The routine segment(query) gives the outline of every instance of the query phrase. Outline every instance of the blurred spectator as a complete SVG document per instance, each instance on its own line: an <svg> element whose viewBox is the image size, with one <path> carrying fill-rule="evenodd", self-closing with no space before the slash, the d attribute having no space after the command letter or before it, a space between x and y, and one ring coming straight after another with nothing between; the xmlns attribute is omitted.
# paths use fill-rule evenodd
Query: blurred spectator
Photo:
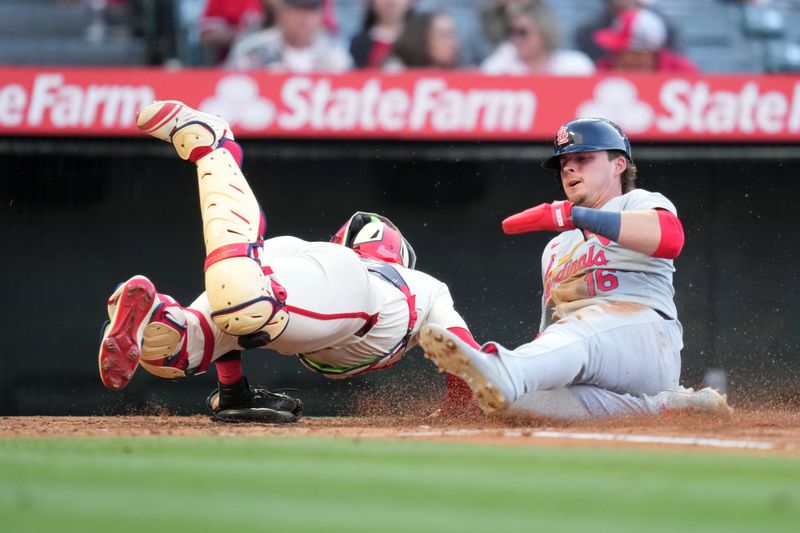
<svg viewBox="0 0 800 533"><path fill-rule="evenodd" d="M323 0L276 0L275 5L276 25L273 27L252 33L235 42L231 50L227 65L232 68L245 69L266 69L278 71L305 72L343 72L351 67L352 61L346 50L326 32L324 25Z"/></svg>
<svg viewBox="0 0 800 533"><path fill-rule="evenodd" d="M234 40L244 34L272 25L272 13L265 7L265 0L207 0L204 10L199 21L199 36L201 45L208 55L212 63L217 64L224 61Z"/></svg>
<svg viewBox="0 0 800 533"><path fill-rule="evenodd" d="M446 13L453 18L458 32L460 47L460 67L476 67L487 57L492 48L486 40L481 20L481 11L487 0L415 0L414 9L415 13L433 12Z"/></svg>
<svg viewBox="0 0 800 533"><path fill-rule="evenodd" d="M509 35L508 19L507 8L513 4L522 4L541 5L541 0L489 0L485 5L481 13L483 31L490 47L494 49L506 40Z"/></svg>
<svg viewBox="0 0 800 533"><path fill-rule="evenodd" d="M594 37L597 44L609 54L600 58L596 63L598 70L634 71L641 72L672 72L695 73L699 70L689 59L666 48L667 32L666 23L662 17L648 9L638 8L631 8L618 15L611 28L602 29L595 32Z"/></svg>
<svg viewBox="0 0 800 533"><path fill-rule="evenodd" d="M496 49L481 65L481 69L484 73L492 75L521 75L534 74L564 76L579 75L591 75L595 69L594 64L585 54L574 50L559 50L560 37L558 24L552 12L546 6L533 3L514 3L507 6L506 10L508 19L508 40L499 45Z"/></svg>
<svg viewBox="0 0 800 533"><path fill-rule="evenodd" d="M608 53L594 41L593 35L596 31L610 27L618 15L627 9L644 6L660 15L656 8L652 7L652 2L644 0L605 0L605 6L602 12L596 14L589 22L581 25L576 29L575 36L576 47L585 53L594 61ZM677 52L681 52L682 48L677 30L665 17L667 31L666 47Z"/></svg>
<svg viewBox="0 0 800 533"><path fill-rule="evenodd" d="M388 71L398 71L408 68L422 68L453 69L459 67L460 55L460 42L453 17L444 12L425 12L415 14L407 20L402 32L394 44L390 55L384 63L383 68Z"/></svg>
<svg viewBox="0 0 800 533"><path fill-rule="evenodd" d="M350 46L350 52L356 68L379 68L388 56L394 43L402 31L404 22L409 15L413 0L369 0L361 31L352 40Z"/></svg>
<svg viewBox="0 0 800 533"><path fill-rule="evenodd" d="M83 4L89 9L90 20L86 30L86 40L95 43L99 43L108 38L129 38L133 35L141 35L145 22L141 2L133 0L83 0Z"/></svg>

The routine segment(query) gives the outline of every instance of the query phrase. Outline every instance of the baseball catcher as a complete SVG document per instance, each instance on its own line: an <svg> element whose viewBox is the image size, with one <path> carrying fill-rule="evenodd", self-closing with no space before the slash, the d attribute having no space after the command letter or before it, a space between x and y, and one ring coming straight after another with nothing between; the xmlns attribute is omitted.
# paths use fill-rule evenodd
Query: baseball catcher
<svg viewBox="0 0 800 533"><path fill-rule="evenodd" d="M200 112L176 101L158 101L139 111L137 122L139 130L173 145L180 157L196 165L205 247L205 291L187 308L157 289L149 279L138 274L120 285L108 299L108 318L99 351L99 371L104 386L116 390L126 387L138 366L161 378L180 378L204 372L213 362L218 373L218 385L206 401L215 419L223 421L295 422L302 416L302 401L249 384L241 369L241 351L250 348L267 348L285 355L296 355L305 367L331 378L342 378L389 367L415 346L422 326L436 322L466 345L478 347L458 312L446 284L415 269L416 253L392 222L376 213L356 212L336 233L331 242L308 242L288 235L264 240L265 217L240 168L243 153L227 123L220 117ZM443 408L452 415L468 405L470 391L463 382L450 376Z"/></svg>
<svg viewBox="0 0 800 533"><path fill-rule="evenodd" d="M557 171L568 200L545 203L506 218L501 225L508 235L542 230L559 233L547 245L542 256L543 293L540 332L536 339L513 350L491 341L478 350L442 327L433 325L423 328L420 342L429 358L441 369L467 380L484 412L532 413L550 417L573 419L643 413L658 414L665 410L688 409L728 414L726 398L711 388L694 391L679 386L682 328L673 299L673 261L683 248L684 234L675 206L664 195L635 188L636 171L629 141L619 126L600 118L575 119L559 128L554 144L556 153L542 164L544 168Z"/></svg>

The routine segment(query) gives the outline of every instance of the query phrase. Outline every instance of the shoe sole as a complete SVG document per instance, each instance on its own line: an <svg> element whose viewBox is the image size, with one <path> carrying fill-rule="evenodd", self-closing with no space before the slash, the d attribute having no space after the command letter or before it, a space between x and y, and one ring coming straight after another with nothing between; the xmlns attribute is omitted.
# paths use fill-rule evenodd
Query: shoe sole
<svg viewBox="0 0 800 533"><path fill-rule="evenodd" d="M450 338L439 328L428 325L421 330L419 342L424 351L424 357L434 362L440 372L446 372L454 375L465 381L473 392L473 397L483 412L489 414L505 410L509 407L510 403L505 396L469 358L458 345L455 341Z"/></svg>
<svg viewBox="0 0 800 533"><path fill-rule="evenodd" d="M267 408L229 408L214 413L211 418L215 421L227 423L258 423L277 424L294 423L300 420L300 416L288 411L283 411Z"/></svg>
<svg viewBox="0 0 800 533"><path fill-rule="evenodd" d="M109 389L120 390L130 382L140 360L140 340L148 320L158 302L154 285L147 278L136 276L128 281L119 290L119 295L114 313L102 339L98 358L99 370L102 382Z"/></svg>

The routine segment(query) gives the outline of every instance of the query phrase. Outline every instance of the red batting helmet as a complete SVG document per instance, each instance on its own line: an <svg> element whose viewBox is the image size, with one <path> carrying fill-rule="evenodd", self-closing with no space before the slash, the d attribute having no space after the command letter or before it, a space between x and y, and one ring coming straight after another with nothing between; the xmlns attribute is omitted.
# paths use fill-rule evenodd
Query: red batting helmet
<svg viewBox="0 0 800 533"><path fill-rule="evenodd" d="M374 213L356 212L336 233L332 238L331 242L344 245L352 249L361 256L397 264L414 269L416 261L415 251L402 235L397 227L387 218Z"/></svg>

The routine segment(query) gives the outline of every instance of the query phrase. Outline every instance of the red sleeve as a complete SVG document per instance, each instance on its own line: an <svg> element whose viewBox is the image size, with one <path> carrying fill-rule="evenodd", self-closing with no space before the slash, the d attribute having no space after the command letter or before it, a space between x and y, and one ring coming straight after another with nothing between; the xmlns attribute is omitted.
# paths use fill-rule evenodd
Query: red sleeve
<svg viewBox="0 0 800 533"><path fill-rule="evenodd" d="M666 210L660 209L657 212L659 220L661 235L658 247L652 255L659 258L674 259L678 257L684 245L684 233L682 225L677 216Z"/></svg>

